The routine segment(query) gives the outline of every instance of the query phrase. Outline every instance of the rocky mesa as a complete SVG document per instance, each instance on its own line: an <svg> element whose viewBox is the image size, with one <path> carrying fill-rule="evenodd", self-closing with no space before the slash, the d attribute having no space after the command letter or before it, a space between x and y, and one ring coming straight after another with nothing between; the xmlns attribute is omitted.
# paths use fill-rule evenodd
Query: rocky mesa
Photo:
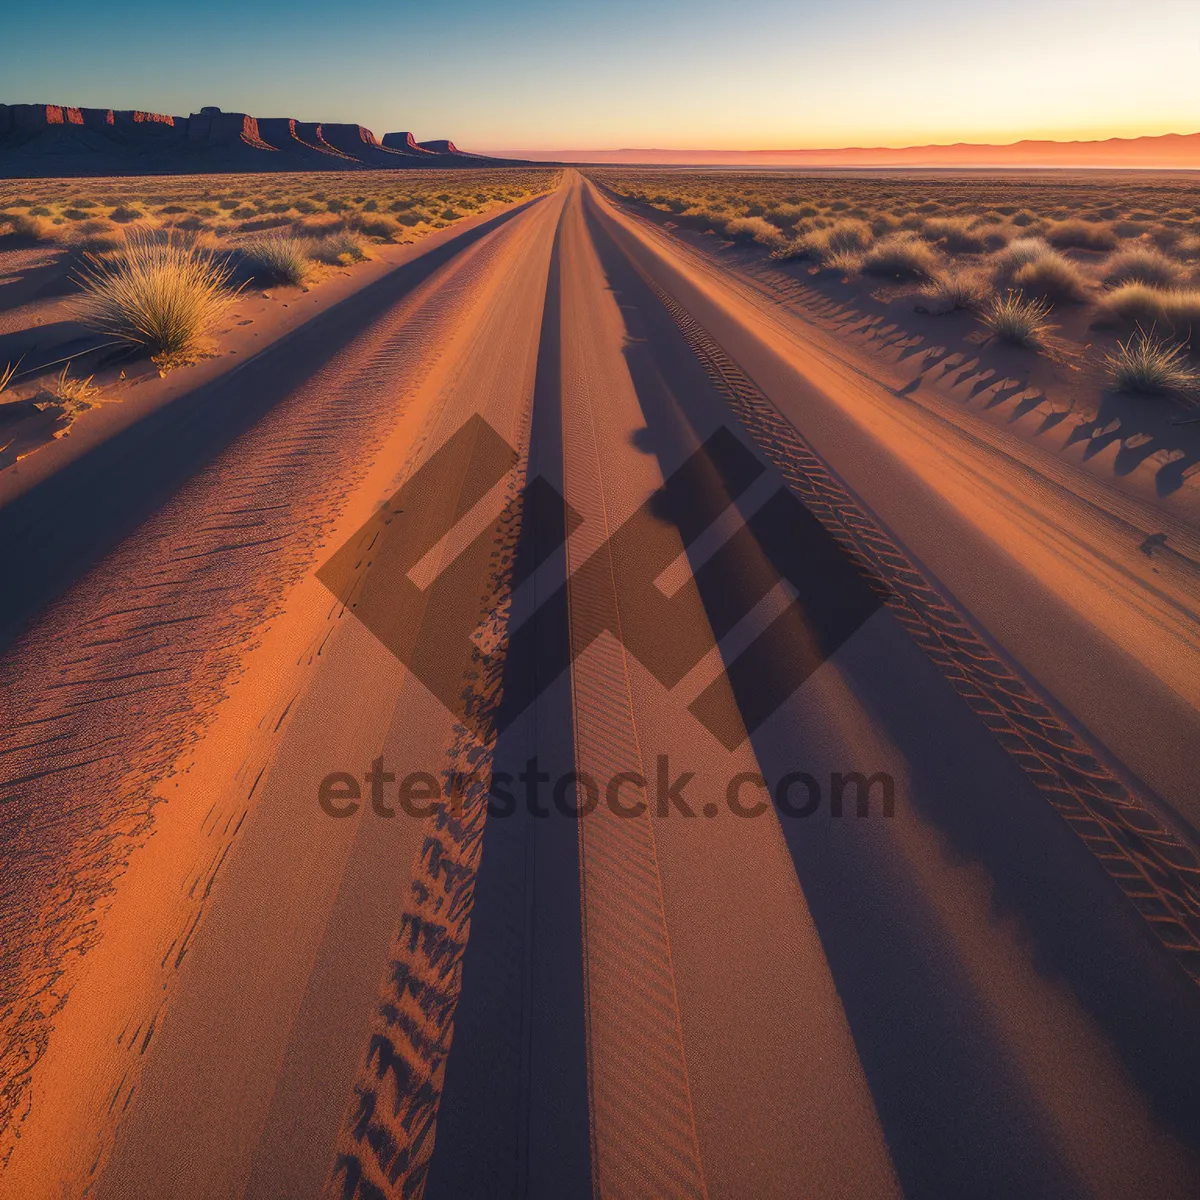
<svg viewBox="0 0 1200 1200"><path fill-rule="evenodd" d="M417 142L411 132L386 133L381 141L366 126L344 123L303 122L289 117L261 118L208 106L186 117L141 111L73 107L50 104L0 104L0 177L84 176L374 169L455 168L520 162L465 153L447 139Z"/></svg>

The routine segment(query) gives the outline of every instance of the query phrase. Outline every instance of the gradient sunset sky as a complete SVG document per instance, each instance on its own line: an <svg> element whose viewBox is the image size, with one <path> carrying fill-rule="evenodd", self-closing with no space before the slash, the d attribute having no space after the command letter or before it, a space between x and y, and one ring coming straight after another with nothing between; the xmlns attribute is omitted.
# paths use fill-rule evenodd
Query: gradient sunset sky
<svg viewBox="0 0 1200 1200"><path fill-rule="evenodd" d="M449 136L469 149L768 148L894 145L965 140L1012 141L1024 137L1082 138L1200 132L1200 0L742 0L737 4L676 0L464 0L457 4L364 0L343 6L305 2L97 3L61 0L10 8L3 19L6 47L0 101L134 108L185 114L207 104L258 115L362 123L376 130L412 129L422 138Z"/></svg>

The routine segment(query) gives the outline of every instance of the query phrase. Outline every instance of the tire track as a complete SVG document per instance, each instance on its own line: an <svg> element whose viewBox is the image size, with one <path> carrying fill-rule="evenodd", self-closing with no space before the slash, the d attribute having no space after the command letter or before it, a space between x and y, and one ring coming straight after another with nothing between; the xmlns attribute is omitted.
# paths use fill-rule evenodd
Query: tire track
<svg viewBox="0 0 1200 1200"><path fill-rule="evenodd" d="M638 265L641 274L744 426L794 491L869 579L877 579L880 599L1093 854L1185 972L1200 984L1200 861L1193 848L1160 822L1150 807L1053 713L1049 705L990 647L959 610L937 591L889 535L875 522L787 420L699 322Z"/></svg>

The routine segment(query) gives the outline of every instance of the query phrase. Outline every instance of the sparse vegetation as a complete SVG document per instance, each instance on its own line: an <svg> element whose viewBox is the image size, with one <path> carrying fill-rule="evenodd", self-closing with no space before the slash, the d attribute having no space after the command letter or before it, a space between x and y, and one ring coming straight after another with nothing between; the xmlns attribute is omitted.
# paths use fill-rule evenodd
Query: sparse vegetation
<svg viewBox="0 0 1200 1200"><path fill-rule="evenodd" d="M915 279L931 277L936 270L938 261L936 253L929 244L912 233L896 233L882 239L869 248L862 257L862 269L865 273L901 279Z"/></svg>
<svg viewBox="0 0 1200 1200"><path fill-rule="evenodd" d="M31 214L10 212L3 215L12 233L19 237L40 241L52 239L56 232L53 222L44 217Z"/></svg>
<svg viewBox="0 0 1200 1200"><path fill-rule="evenodd" d="M270 234L257 237L243 244L242 248L248 264L259 282L270 284L302 285L310 268L309 245L307 239L279 234Z"/></svg>
<svg viewBox="0 0 1200 1200"><path fill-rule="evenodd" d="M723 229L727 237L736 242L752 242L772 248L778 248L783 242L783 235L777 227L759 216L749 216L728 221Z"/></svg>
<svg viewBox="0 0 1200 1200"><path fill-rule="evenodd" d="M978 310L990 295L991 289L987 281L977 270L957 269L938 274L925 285L922 292L933 302L935 309L941 311Z"/></svg>
<svg viewBox="0 0 1200 1200"><path fill-rule="evenodd" d="M312 260L329 265L346 266L365 260L367 256L362 240L347 230L309 239L308 252Z"/></svg>
<svg viewBox="0 0 1200 1200"><path fill-rule="evenodd" d="M1107 355L1105 361L1110 383L1117 390L1137 394L1190 394L1200 378L1188 362L1185 347L1178 343L1165 340L1140 328Z"/></svg>
<svg viewBox="0 0 1200 1200"><path fill-rule="evenodd" d="M1182 273L1180 265L1158 250L1144 246L1138 246L1115 253L1105 263L1103 269L1103 282L1112 288L1127 283L1138 283L1160 288L1168 287L1177 282Z"/></svg>
<svg viewBox="0 0 1200 1200"><path fill-rule="evenodd" d="M35 399L49 400L62 405L66 410L74 415L94 407L102 389L92 384L93 376L82 378L70 378L70 363L66 363L52 384L43 386Z"/></svg>
<svg viewBox="0 0 1200 1200"><path fill-rule="evenodd" d="M986 328L1000 341L1013 345L1029 348L1039 348L1052 328L1048 320L1050 308L1046 302L1028 298L1015 291L1010 291L1002 296L995 296L985 304L981 312L980 319Z"/></svg>
<svg viewBox="0 0 1200 1200"><path fill-rule="evenodd" d="M1117 243L1117 239L1108 223L1069 219L1050 223L1045 234L1046 240L1057 249L1080 249L1094 251L1107 251L1113 249Z"/></svg>
<svg viewBox="0 0 1200 1200"><path fill-rule="evenodd" d="M112 260L92 259L79 278L83 290L82 315L90 327L142 347L169 362L195 352L204 338L212 332L235 298L236 292L228 285L232 269L196 245L143 233L131 233L122 252Z"/></svg>
<svg viewBox="0 0 1200 1200"><path fill-rule="evenodd" d="M344 175L299 173L283 176L245 175L26 181L20 186L33 194L4 193L0 182L0 228L42 240L61 237L73 240L77 224L103 218L110 226L168 229L210 234L231 244L238 236L271 229L301 237L316 232L305 225L315 217L338 229L356 228L364 237L390 241L411 241L434 228L488 208L538 195L556 185L561 172L554 168L483 168L458 171L355 172ZM404 214L403 221L384 214Z"/></svg>
<svg viewBox="0 0 1200 1200"><path fill-rule="evenodd" d="M1048 248L1045 252L1020 266L1011 274L1011 283L1025 293L1043 298L1051 303L1074 302L1082 301L1087 296L1087 282L1081 268L1054 250Z"/></svg>
<svg viewBox="0 0 1200 1200"><path fill-rule="evenodd" d="M1140 283L1127 283L1116 288L1102 297L1099 306L1099 320L1151 328L1168 329L1182 342L1193 342L1200 329L1200 289L1160 289Z"/></svg>

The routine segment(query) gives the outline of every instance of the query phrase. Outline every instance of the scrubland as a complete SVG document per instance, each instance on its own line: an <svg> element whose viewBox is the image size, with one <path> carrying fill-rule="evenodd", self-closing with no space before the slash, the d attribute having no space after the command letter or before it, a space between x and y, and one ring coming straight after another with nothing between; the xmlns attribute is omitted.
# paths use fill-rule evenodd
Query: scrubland
<svg viewBox="0 0 1200 1200"><path fill-rule="evenodd" d="M559 172L545 167L445 171L306 173L287 175L248 175L29 180L0 183L0 224L19 236L51 240L66 246L111 246L120 244L123 231L135 226L210 236L233 246L271 229L305 237L322 238L351 231L367 241L403 242L494 206L537 195L555 185Z"/></svg>
<svg viewBox="0 0 1200 1200"><path fill-rule="evenodd" d="M371 259L393 260L397 248L473 216L540 195L558 184L559 171L548 168L491 168L476 170L26 180L0 184L0 465L23 453L9 428L54 417L53 436L61 436L82 406L77 398L66 406L56 378L63 364L74 377L141 355L164 371L219 351L236 300L252 291L263 301L286 305L291 287L309 291ZM115 368L97 373L104 387L116 379Z"/></svg>
<svg viewBox="0 0 1200 1200"><path fill-rule="evenodd" d="M1057 347L1085 348L1102 371L1107 387L1126 393L1167 395L1185 401L1195 398L1200 350L1200 189L1185 176L1102 173L868 177L816 174L602 169L589 174L618 198L656 211L663 224L757 249L757 253L810 280L912 292L914 308L926 313L972 312L991 337L1032 354L1052 354Z"/></svg>

